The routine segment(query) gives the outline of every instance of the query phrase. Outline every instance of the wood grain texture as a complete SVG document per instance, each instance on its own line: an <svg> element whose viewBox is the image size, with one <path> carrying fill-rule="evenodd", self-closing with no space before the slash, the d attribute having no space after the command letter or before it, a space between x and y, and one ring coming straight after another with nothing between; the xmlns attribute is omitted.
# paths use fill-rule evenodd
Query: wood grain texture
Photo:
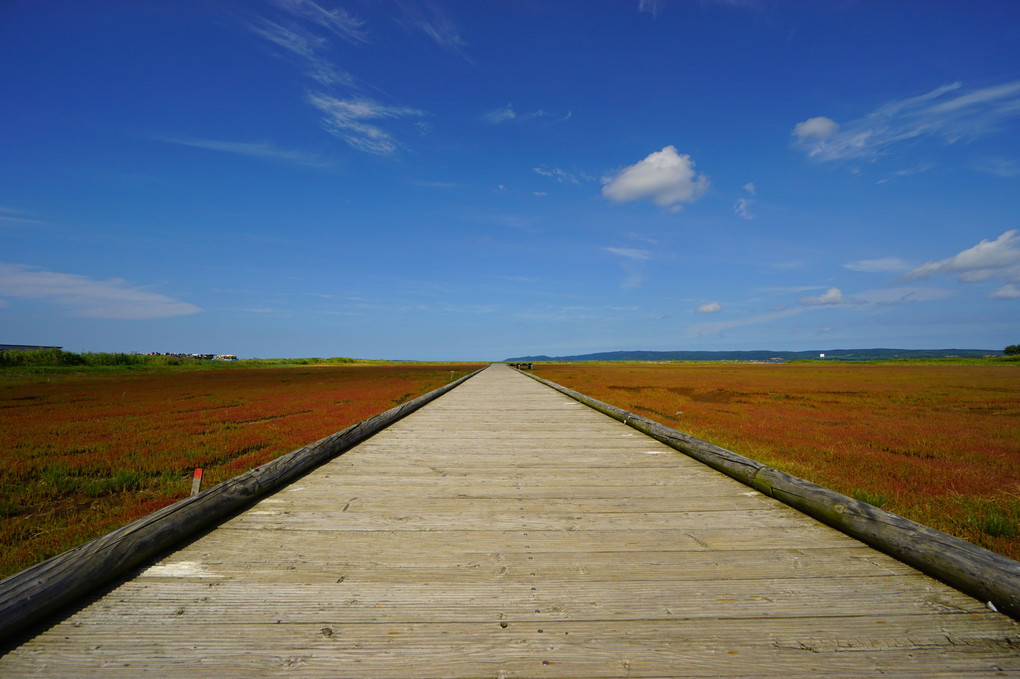
<svg viewBox="0 0 1020 679"><path fill-rule="evenodd" d="M529 374L528 376L681 452L886 553L952 586L990 603L1000 610L1020 620L1020 563L955 537L805 480L765 466L758 462L557 384Z"/></svg>
<svg viewBox="0 0 1020 679"><path fill-rule="evenodd" d="M765 676L994 676L1020 673L1020 635L1015 622L984 604L672 449L501 366L495 366L186 545L18 640L0 660L0 676L602 677Z"/></svg>
<svg viewBox="0 0 1020 679"><path fill-rule="evenodd" d="M0 640L21 632L33 623L69 604L156 554L241 509L270 492L283 486L416 410L475 375L477 371L460 379L278 458L197 494L198 476L191 496L69 551L63 553L0 581Z"/></svg>

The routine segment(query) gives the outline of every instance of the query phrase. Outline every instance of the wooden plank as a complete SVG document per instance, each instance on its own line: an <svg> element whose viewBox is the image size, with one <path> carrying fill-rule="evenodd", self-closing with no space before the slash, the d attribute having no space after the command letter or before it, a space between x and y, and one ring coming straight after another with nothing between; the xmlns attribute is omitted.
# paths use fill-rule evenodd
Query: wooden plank
<svg viewBox="0 0 1020 679"><path fill-rule="evenodd" d="M0 660L0 676L131 676L290 675L342 677L477 676L615 677L634 676L957 676L1020 672L1020 636L1016 623L974 599L626 427L502 367L494 367L219 526L15 642Z"/></svg>
<svg viewBox="0 0 1020 679"><path fill-rule="evenodd" d="M927 527L871 505L777 470L766 467L758 462L575 391L529 374L528 376L632 427L750 486L840 530L990 604L1016 618L1020 618L1020 563L939 531Z"/></svg>
<svg viewBox="0 0 1020 679"><path fill-rule="evenodd" d="M283 486L432 401L472 377L476 372L265 464L156 512L72 550L63 553L0 581L0 641L25 629L34 622L70 603L154 555L239 510L265 494ZM200 474L196 472L196 481L200 481Z"/></svg>
<svg viewBox="0 0 1020 679"><path fill-rule="evenodd" d="M47 662L59 663L74 676L94 675L103 657L117 657L100 669L108 677L164 676L165 662L152 663L153 657L170 661L182 676L283 676L361 677L380 676L453 677L504 676L630 677L791 676L857 677L873 673L896 677L1006 676L1020 669L1008 642L989 639L922 635L904 645L912 627L864 617L855 624L835 627L823 617L792 626L785 622L763 621L759 636L747 638L727 622L644 621L591 624L549 622L541 626L512 624L418 624L347 625L335 623L275 624L271 648L259 653L246 652L255 631L251 625L197 626L194 643L166 637L151 627L128 638L112 630L107 633L85 626L70 630L58 649L37 658L27 655L10 669L29 672ZM875 636L873 629L889 629L890 635ZM719 640L730 650L720 651L714 640Z"/></svg>
<svg viewBox="0 0 1020 679"><path fill-rule="evenodd" d="M400 552L361 554L345 552L340 560L341 540L316 540L314 546L299 536L286 535L273 543L262 558L232 551L229 541L216 544L216 555L222 560L186 561L176 555L146 569L136 577L137 581L195 579L210 582L243 574L245 582L283 582L344 581L417 582L494 582L524 571L537 571L538 580L595 583L607 580L740 580L790 578L887 577L914 573L910 567L865 547L800 550L746 550L739 556L746 569L719 572L726 559L711 551L574 552L540 552L538 565L523 553L493 553L445 551L432 553L427 562L422 562L418 553Z"/></svg>

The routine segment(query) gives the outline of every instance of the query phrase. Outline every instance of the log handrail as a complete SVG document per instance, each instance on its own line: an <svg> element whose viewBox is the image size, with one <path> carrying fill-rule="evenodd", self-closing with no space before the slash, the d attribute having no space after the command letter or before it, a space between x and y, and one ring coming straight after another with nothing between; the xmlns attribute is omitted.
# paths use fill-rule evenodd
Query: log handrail
<svg viewBox="0 0 1020 679"><path fill-rule="evenodd" d="M232 515L261 497L291 482L444 394L480 372L483 368L446 385L273 460L188 498L179 501L78 547L53 557L0 581L0 641L25 630L34 623L68 605L175 544Z"/></svg>
<svg viewBox="0 0 1020 679"><path fill-rule="evenodd" d="M527 372L520 371L527 376L633 428L731 477L984 602L992 608L1020 621L1020 562L848 496L766 466L754 460L717 446Z"/></svg>

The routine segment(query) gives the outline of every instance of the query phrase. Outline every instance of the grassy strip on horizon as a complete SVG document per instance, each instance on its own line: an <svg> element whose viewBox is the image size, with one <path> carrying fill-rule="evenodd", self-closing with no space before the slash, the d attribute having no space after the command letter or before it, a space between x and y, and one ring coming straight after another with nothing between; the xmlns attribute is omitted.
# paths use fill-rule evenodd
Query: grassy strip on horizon
<svg viewBox="0 0 1020 679"><path fill-rule="evenodd" d="M231 360L214 360L191 357L126 353L88 352L78 353L52 349L19 351L0 351L0 376L43 374L57 374L71 372L84 372L101 374L136 373L166 370L193 370L333 366L413 365L441 364L446 365L477 364L469 361L397 361L381 359L358 359L346 357L250 358Z"/></svg>

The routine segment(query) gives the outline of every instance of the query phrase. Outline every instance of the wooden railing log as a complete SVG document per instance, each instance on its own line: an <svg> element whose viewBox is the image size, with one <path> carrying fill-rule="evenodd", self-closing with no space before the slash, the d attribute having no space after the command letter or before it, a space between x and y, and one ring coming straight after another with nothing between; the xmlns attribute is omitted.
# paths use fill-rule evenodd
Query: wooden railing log
<svg viewBox="0 0 1020 679"><path fill-rule="evenodd" d="M522 373L671 447L865 543L933 577L991 605L995 609L1020 621L1020 562L829 489L766 466L754 460L711 444L530 373Z"/></svg>
<svg viewBox="0 0 1020 679"><path fill-rule="evenodd" d="M474 376L479 370L442 387L349 427L153 513L78 547L51 558L0 581L0 641L26 629L32 624L81 598L90 592L180 541L237 512L261 497L283 486L356 445Z"/></svg>

